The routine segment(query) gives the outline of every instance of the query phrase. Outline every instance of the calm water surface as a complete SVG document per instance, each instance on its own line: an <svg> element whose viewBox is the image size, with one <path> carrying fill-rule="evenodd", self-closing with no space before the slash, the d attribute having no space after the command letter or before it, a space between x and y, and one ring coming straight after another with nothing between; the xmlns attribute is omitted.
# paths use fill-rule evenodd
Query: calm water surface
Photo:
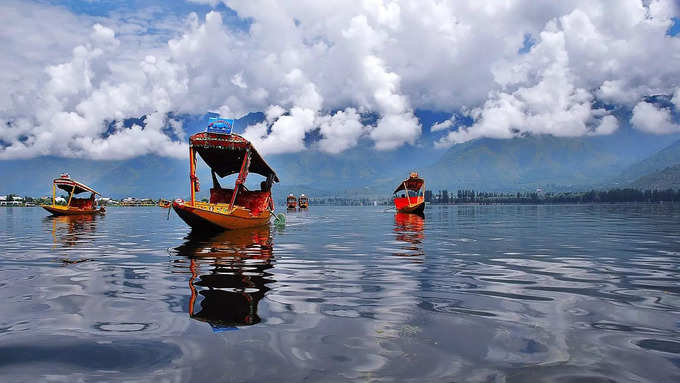
<svg viewBox="0 0 680 383"><path fill-rule="evenodd" d="M105 216L88 218L51 218L40 208L0 208L0 381L295 381L326 382L362 381L521 382L680 382L680 205L657 205L481 206L428 207L424 218L384 211L381 207L313 207L306 212L289 212L287 227L224 233L209 238L192 233L177 216L159 208L110 208Z"/></svg>

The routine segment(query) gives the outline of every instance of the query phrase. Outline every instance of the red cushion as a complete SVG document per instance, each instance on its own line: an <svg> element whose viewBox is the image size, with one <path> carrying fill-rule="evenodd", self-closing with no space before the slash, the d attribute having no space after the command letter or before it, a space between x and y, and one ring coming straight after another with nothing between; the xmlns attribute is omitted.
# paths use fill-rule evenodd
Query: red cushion
<svg viewBox="0 0 680 383"><path fill-rule="evenodd" d="M267 208L268 199L270 195L270 192L258 191L242 191L237 194L235 204L249 209L253 215L258 215ZM211 190L210 203L230 203L233 192L233 189L220 189L212 188Z"/></svg>
<svg viewBox="0 0 680 383"><path fill-rule="evenodd" d="M88 198L72 198L71 201L70 206L79 208L84 209L93 209L94 202L92 199Z"/></svg>

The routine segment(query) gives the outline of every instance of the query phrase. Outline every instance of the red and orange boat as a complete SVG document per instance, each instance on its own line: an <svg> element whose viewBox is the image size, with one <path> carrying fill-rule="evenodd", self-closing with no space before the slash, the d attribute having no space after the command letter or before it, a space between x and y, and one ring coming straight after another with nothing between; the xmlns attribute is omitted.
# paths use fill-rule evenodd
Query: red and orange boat
<svg viewBox="0 0 680 383"><path fill-rule="evenodd" d="M410 213L423 214L425 206L424 194L425 188L425 181L415 172L411 172L409 178L403 181L394 191L394 201L395 207L398 213Z"/></svg>
<svg viewBox="0 0 680 383"><path fill-rule="evenodd" d="M290 194L289 194L286 201L287 209L291 209L292 210L296 209L297 205L297 198L292 193Z"/></svg>
<svg viewBox="0 0 680 383"><path fill-rule="evenodd" d="M248 140L232 132L233 120L213 119L206 132L198 133L190 137L190 201L175 200L172 205L176 213L192 228L231 230L267 225L273 214L274 206L271 194L271 185L279 180L276 174ZM199 181L196 175L196 167L197 153L211 169L213 182L209 202L197 202L195 193L200 190ZM244 184L249 173L254 173L266 177L266 181L261 181L260 190L250 191ZM238 173L233 189L221 188L217 177L224 177Z"/></svg>
<svg viewBox="0 0 680 383"><path fill-rule="evenodd" d="M52 191L52 205L40 205L47 211L54 215L79 215L104 213L104 208L98 208L97 204L95 200L95 196L100 194L88 186L71 179L69 175L65 173L58 178L53 180ZM56 189L58 188L70 193L66 205L56 205ZM89 198L77 198L73 196L90 191L91 194Z"/></svg>

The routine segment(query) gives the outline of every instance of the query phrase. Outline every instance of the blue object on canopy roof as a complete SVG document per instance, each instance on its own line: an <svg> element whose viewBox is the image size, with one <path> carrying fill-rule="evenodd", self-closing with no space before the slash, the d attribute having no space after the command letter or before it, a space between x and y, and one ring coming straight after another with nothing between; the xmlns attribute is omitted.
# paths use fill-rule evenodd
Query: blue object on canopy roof
<svg viewBox="0 0 680 383"><path fill-rule="evenodd" d="M214 133L227 134L231 134L235 120L233 119L226 119L218 117L210 117L207 132Z"/></svg>

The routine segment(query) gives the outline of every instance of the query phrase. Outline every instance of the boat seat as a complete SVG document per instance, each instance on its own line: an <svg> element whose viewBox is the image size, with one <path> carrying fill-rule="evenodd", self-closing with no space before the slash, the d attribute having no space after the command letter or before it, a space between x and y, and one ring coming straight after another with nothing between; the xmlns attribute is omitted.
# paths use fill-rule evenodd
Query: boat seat
<svg viewBox="0 0 680 383"><path fill-rule="evenodd" d="M210 191L210 203L216 204L217 203L230 203L233 192L233 189L211 188Z"/></svg>
<svg viewBox="0 0 680 383"><path fill-rule="evenodd" d="M242 191L237 194L235 204L237 205L249 209L253 215L258 215L267 208L267 200L270 194L269 192L261 191ZM210 203L230 203L233 193L233 189L211 188L210 191Z"/></svg>
<svg viewBox="0 0 680 383"><path fill-rule="evenodd" d="M71 199L71 201L70 206L82 209L86 209L90 210L94 209L94 200L90 198L75 198L75 197Z"/></svg>

